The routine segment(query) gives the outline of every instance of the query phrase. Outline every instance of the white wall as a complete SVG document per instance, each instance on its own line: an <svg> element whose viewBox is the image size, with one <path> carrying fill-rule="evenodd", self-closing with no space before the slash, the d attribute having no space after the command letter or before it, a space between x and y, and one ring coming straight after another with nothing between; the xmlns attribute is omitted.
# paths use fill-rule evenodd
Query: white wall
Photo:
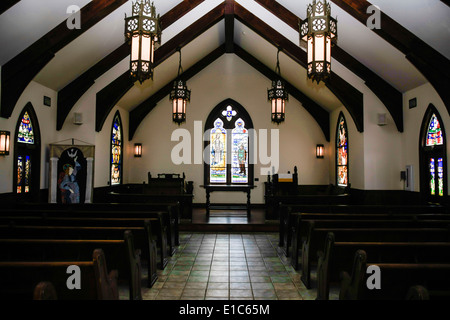
<svg viewBox="0 0 450 320"><path fill-rule="evenodd" d="M443 124L440 125L445 128L447 143L447 150L450 150L450 143L449 139L450 133L450 119L449 114L442 100L429 82L405 93L403 101L404 121L404 127L405 129L402 141L402 155L403 153L402 164L404 168L407 165L413 165L414 177L414 191L420 191L419 156L419 145L421 125L426 111L430 103L434 105L442 118ZM409 109L409 100L413 98L417 98L417 107ZM447 168L450 168L449 159L450 158L447 153Z"/></svg>
<svg viewBox="0 0 450 320"><path fill-rule="evenodd" d="M194 144L194 121L201 121L202 129L211 110L222 101L228 98L233 99L242 105L250 114L255 129L279 130L279 154L284 156L279 159L279 172L284 173L293 170L294 166L298 167L300 184L329 184L329 173L328 152L324 160L315 159L315 144L327 144L325 137L317 123L298 101L291 97L286 107L286 121L278 126L270 121L270 104L267 100L267 90L271 85L271 81L262 75L234 54L225 54L186 83L191 91L191 101L187 107L187 121L179 127L171 121L171 102L167 96L143 119L130 144L143 143L143 158L129 158L129 181L139 183L145 181L149 170L154 176L158 173L180 173L185 172L187 179L194 181L194 202L205 203L205 192L200 186L204 182L203 164L194 164L193 146L191 153L191 164L185 164L175 165L171 158L172 149L181 142L171 140L172 131L180 128L188 130L192 138L192 147ZM258 156L255 166L255 178L259 178L259 182L254 183L257 187L252 193L252 203L264 203L264 183L267 179L266 173L267 169L261 174L261 168L267 167ZM211 202L246 202L246 194L232 193L218 193L211 193ZM198 136L196 141L203 150L202 136Z"/></svg>

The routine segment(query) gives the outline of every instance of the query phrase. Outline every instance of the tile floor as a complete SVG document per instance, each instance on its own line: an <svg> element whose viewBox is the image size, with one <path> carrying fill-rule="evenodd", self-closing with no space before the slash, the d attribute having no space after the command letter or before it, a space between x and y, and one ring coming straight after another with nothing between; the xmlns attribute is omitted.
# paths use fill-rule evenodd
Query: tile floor
<svg viewBox="0 0 450 320"><path fill-rule="evenodd" d="M307 290L300 279L300 273L291 268L289 259L285 257L278 247L278 235L274 233L192 233L182 232L180 236L180 245L164 270L158 270L158 279L152 288L147 288L144 284L142 290L144 300L314 300L316 296L315 289ZM121 288L121 298L127 299L126 289ZM334 298L333 293L330 299Z"/></svg>

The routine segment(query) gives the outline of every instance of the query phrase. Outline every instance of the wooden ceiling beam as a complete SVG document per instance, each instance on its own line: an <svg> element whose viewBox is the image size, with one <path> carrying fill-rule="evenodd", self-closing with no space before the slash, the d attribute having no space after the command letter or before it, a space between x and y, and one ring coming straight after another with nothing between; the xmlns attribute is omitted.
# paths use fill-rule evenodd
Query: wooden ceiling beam
<svg viewBox="0 0 450 320"><path fill-rule="evenodd" d="M336 45L332 50L332 57L355 74L362 79L369 88L383 103L393 118L399 132L403 132L403 94L371 70L357 60L340 47ZM303 21L301 19L276 1L268 0L254 0L257 2L285 23L298 32L299 30L299 24Z"/></svg>
<svg viewBox="0 0 450 320"><path fill-rule="evenodd" d="M67 26L66 19L56 27L19 54L2 66L2 79L1 84L2 88L0 117L10 118L16 103L20 96L28 85L41 70L54 56L58 51L89 29L128 0L93 0L81 9L80 14L81 24L82 28L70 30Z"/></svg>
<svg viewBox="0 0 450 320"><path fill-rule="evenodd" d="M177 79L173 79L151 96L130 112L129 121L129 140L132 140L140 124L143 120L154 108L161 100L169 95L173 87L173 82ZM216 60L226 52L226 45L222 45L212 51L191 67L180 75L180 78L186 81L193 77L210 64ZM169 115L171 114L169 109L167 121L170 121Z"/></svg>
<svg viewBox="0 0 450 320"><path fill-rule="evenodd" d="M157 66L177 51L177 49L183 47L206 31L224 17L224 5L220 4L195 22L179 33L155 51L155 66ZM96 106L96 131L99 132L102 128L105 121L109 113L120 99L122 97L134 86L128 70L126 72L97 93Z"/></svg>
<svg viewBox="0 0 450 320"><path fill-rule="evenodd" d="M450 90L447 89L450 87L450 60L445 57L394 20L381 11L381 29L372 29L372 31L403 53L408 60L424 75L435 89L443 101L450 115ZM365 25L370 16L367 12L367 8L373 4L365 0L331 0L337 5L356 19Z"/></svg>
<svg viewBox="0 0 450 320"><path fill-rule="evenodd" d="M330 127L329 112L323 108L294 86L285 79L281 78L285 83L285 87L290 95L300 102L302 105L311 115L317 122L322 130L325 137L327 141L330 141ZM236 55L269 79L273 80L281 77L274 71L269 68L249 53L237 45L235 45L234 51Z"/></svg>
<svg viewBox="0 0 450 320"><path fill-rule="evenodd" d="M225 23L225 36L226 52L228 53L232 53L234 48L234 0L225 0L225 17L224 15Z"/></svg>
<svg viewBox="0 0 450 320"><path fill-rule="evenodd" d="M306 68L307 62L307 55L305 51L275 30L236 2L235 7L235 17L240 21L274 46L282 48L284 53L297 63ZM326 85L343 104L351 115L359 132L364 132L363 109L363 94L332 71L329 79Z"/></svg>
<svg viewBox="0 0 450 320"><path fill-rule="evenodd" d="M99 62L70 83L58 92L57 123L57 130L61 130L66 119L75 104L88 89L94 84L96 79L102 75L118 63L127 57L130 53L130 49L128 44L124 42L123 44ZM185 0L160 17L161 27L164 30L204 1L205 0Z"/></svg>
<svg viewBox="0 0 450 320"><path fill-rule="evenodd" d="M20 1L21 0L3 0L0 4L0 14L2 14L10 8Z"/></svg>

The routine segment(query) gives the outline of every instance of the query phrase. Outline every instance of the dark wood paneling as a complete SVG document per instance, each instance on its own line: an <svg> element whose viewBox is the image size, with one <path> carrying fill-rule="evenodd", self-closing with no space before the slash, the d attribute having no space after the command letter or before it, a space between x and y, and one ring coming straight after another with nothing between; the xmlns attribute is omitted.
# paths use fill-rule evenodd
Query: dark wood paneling
<svg viewBox="0 0 450 320"><path fill-rule="evenodd" d="M73 107L85 92L93 85L95 80L119 62L128 56L130 52L129 44L125 43L119 47L73 81L64 88L58 92L57 130L61 130L65 120ZM160 17L162 31L167 28L198 5L205 0L185 0Z"/></svg>
<svg viewBox="0 0 450 320"><path fill-rule="evenodd" d="M364 80L366 85L372 90L388 109L396 124L398 131L403 132L403 110L402 106L403 102L402 97L402 93L396 89L375 73L357 60L340 47L336 45L332 49L332 57L334 58L351 71ZM303 22L301 19L277 2L270 0L254 0L257 2L287 24L292 28L297 31L299 30L299 23Z"/></svg>
<svg viewBox="0 0 450 320"><path fill-rule="evenodd" d="M172 38L158 49L155 52L155 66L157 66L177 51L178 48L181 48L193 40L211 27L223 18L224 14L224 6L222 3L202 17ZM124 79L129 76L129 72L127 71L117 79L108 85L97 94L96 109L96 131L100 132L107 117L114 106L126 93L132 86Z"/></svg>
<svg viewBox="0 0 450 320"><path fill-rule="evenodd" d="M277 47L283 48L283 52L293 60L305 68L307 64L307 56L306 52L257 17L237 3L235 5L235 17L244 24L272 44ZM326 85L344 105L352 116L358 130L358 131L363 132L364 128L363 123L363 94L333 72L332 72L329 80Z"/></svg>
<svg viewBox="0 0 450 320"><path fill-rule="evenodd" d="M163 87L150 97L130 112L129 123L129 140L132 140L135 133L140 124L145 117L151 112L158 102L169 95L171 90L173 86L173 82L177 79L173 79L173 80L169 82ZM179 76L185 81L186 81L194 76L225 53L225 45L222 45L207 55ZM170 121L169 116L166 121ZM170 114L168 111L168 115Z"/></svg>
<svg viewBox="0 0 450 320"><path fill-rule="evenodd" d="M330 128L329 113L319 105L294 86L284 79L282 80L285 81L285 86L289 94L301 103L304 108L308 111L317 122L322 130L327 141L330 141ZM239 46L235 45L234 53L238 56L269 79L272 80L279 77L276 72L267 67L253 56L241 48ZM270 115L270 103L268 103L267 110Z"/></svg>
<svg viewBox="0 0 450 320"><path fill-rule="evenodd" d="M450 85L450 61L441 54L387 15L381 12L381 29L371 29L381 37L400 51L405 54L407 59L425 76L435 89L442 99L450 115L450 96L448 92ZM356 19L365 25L370 15L365 11L372 4L365 0L331 0L336 4Z"/></svg>
<svg viewBox="0 0 450 320"><path fill-rule="evenodd" d="M64 21L18 55L2 66L2 89L1 104L2 106L0 116L7 118L11 116L13 110L18 99L30 82L49 61L53 58L54 54L112 12L128 0L94 0L82 8L80 16L82 28L72 30L68 29L66 21Z"/></svg>

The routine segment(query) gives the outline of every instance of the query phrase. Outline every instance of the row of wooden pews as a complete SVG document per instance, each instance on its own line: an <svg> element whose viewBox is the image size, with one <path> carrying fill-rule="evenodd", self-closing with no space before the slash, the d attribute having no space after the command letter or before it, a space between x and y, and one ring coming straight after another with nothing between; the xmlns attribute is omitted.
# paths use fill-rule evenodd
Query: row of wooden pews
<svg viewBox="0 0 450 320"><path fill-rule="evenodd" d="M450 216L446 207L436 206L416 206L409 208L405 207L357 205L359 206L331 206L322 212L298 212L308 207L298 208L286 208L291 222L289 232L283 229L279 244L290 257L292 265L296 270L301 270L301 280L307 288L312 288L311 270L317 266L317 300L329 299L330 286L340 286L340 299L403 299L407 297L422 297L437 298L450 294L450 258ZM370 290L366 284L371 274L365 272L370 265L380 266L382 283L380 290ZM414 286L413 290L408 295L409 289ZM291 241L287 243L288 235ZM344 208L349 209L346 214ZM395 274L400 273L403 277Z"/></svg>
<svg viewBox="0 0 450 320"><path fill-rule="evenodd" d="M53 294L46 295L42 292L55 292L58 299L118 299L118 284L127 283L129 290L129 300L142 300L141 288L143 264L148 270L147 286L151 288L158 278L157 269L164 269L168 261L168 257L174 253L179 239L178 230L174 227L172 213L177 211L177 204L162 203L144 205L95 203L65 206L57 204L22 204L6 205L0 208L0 268L7 276L0 281L0 296L7 298L27 299L42 297L54 298ZM83 285L81 290L68 290L66 281L69 276L65 271L69 265L80 265Z"/></svg>

